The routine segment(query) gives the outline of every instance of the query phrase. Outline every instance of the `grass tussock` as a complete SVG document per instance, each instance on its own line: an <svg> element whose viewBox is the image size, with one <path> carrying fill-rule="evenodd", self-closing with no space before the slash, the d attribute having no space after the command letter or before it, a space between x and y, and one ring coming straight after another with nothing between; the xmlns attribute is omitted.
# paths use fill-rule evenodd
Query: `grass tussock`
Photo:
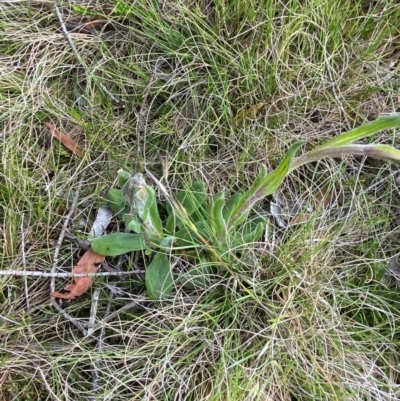
<svg viewBox="0 0 400 401"><path fill-rule="evenodd" d="M307 140L306 149L377 116L400 111L399 84L399 11L397 2L292 0L145 1L77 1L61 2L39 1L2 1L0 5L0 178L0 263L3 269L51 271L57 240L80 178L84 183L69 233L85 239L106 189L110 187L119 168L141 172L145 167L158 177L163 174L158 155L165 156L169 163L169 184L171 191L197 179L206 182L210 193L247 190L261 162L273 169L294 140ZM342 160L327 160L305 167L288 178L277 195L286 200L284 225L272 216L263 240L244 251L235 268L242 280L240 284L231 277L212 277L210 287L189 291L179 286L171 300L152 302L143 291L142 277L120 281L104 277L96 279L94 287L100 291L92 335L85 337L49 304L49 279L0 277L0 395L6 400L242 400L283 401L316 400L396 400L400 398L399 359L400 296L395 279L387 280L388 262L398 255L399 185L397 168L385 162L348 157ZM84 158L75 157L50 136L43 123L50 122L77 141L86 151ZM92 299L89 293L64 306L72 318L86 324L91 314ZM69 271L79 257L76 246L64 242L58 262L61 270ZM391 130L370 140L399 147L399 137ZM314 207L297 218L290 211L294 201ZM56 12L56 3L72 45L67 40ZM331 199L314 206L319 191ZM175 274L183 268L183 261L176 259ZM267 213L270 201L258 207ZM126 305L130 306L116 315L112 313ZM97 18L101 22L94 27L89 24ZM57 279L58 289L65 283Z"/></svg>

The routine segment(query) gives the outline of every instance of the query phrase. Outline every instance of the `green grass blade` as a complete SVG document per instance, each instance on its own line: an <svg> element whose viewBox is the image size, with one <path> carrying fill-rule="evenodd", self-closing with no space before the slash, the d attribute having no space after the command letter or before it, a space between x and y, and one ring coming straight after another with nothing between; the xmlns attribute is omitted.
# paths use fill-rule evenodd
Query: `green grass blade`
<svg viewBox="0 0 400 401"><path fill-rule="evenodd" d="M210 277L212 276L213 272L213 264L207 261L203 261L198 264L190 269L182 275L180 276L179 281L184 287L191 290L198 289L203 289L207 288L211 285L211 281Z"/></svg>
<svg viewBox="0 0 400 401"><path fill-rule="evenodd" d="M191 226L186 226L181 229L174 234L177 240L176 244L178 247L182 246L195 247L199 246L203 244L202 238L208 238L212 237L212 233L209 221L208 220L204 220L196 222Z"/></svg>

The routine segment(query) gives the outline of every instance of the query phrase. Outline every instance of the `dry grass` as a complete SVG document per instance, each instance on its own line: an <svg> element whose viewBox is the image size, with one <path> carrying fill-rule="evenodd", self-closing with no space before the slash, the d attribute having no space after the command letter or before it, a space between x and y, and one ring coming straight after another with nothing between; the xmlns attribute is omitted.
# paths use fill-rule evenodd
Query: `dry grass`
<svg viewBox="0 0 400 401"><path fill-rule="evenodd" d="M131 1L78 1L58 3L80 61L63 33L52 1L0 2L0 150L0 262L3 269L23 269L23 256L28 270L50 271L64 216L68 213L80 174L85 178L70 233L85 239L106 188L111 186L119 168L140 172L144 167L161 177L160 153L170 162L170 186L176 189L197 178L207 182L210 193L247 188L262 161L272 169L295 139L305 139L308 147L380 115L400 111L399 83L399 14L397 2L309 1ZM318 189L334 193L331 203L283 229L271 218L274 227L263 242L249 248L239 267L248 287L246 292L232 279L222 277L205 290L189 292L179 287L171 300L156 303L146 298L140 278L117 281L105 278L95 280L100 296L93 333L86 337L49 304L49 280L40 278L23 279L1 277L0 294L0 392L2 399L71 400L243 400L284 401L313 400L397 400L400 396L398 331L400 326L399 291L381 283L389 259L398 255L399 184L394 165L349 157L341 161L328 160L302 170L286 181L281 193L284 198L312 203ZM43 123L51 122L75 139L87 152L83 158L76 157L51 138ZM63 307L73 319L87 324L90 314L90 293ZM79 257L76 247L64 241L59 259L59 269L69 271ZM106 22L95 29L82 29L84 8L106 17ZM394 132L385 132L372 140L399 146L399 139ZM265 105L239 122L238 114L261 102ZM123 312L106 317L125 305L130 305ZM269 209L269 201L259 207ZM58 290L65 283L57 280Z"/></svg>

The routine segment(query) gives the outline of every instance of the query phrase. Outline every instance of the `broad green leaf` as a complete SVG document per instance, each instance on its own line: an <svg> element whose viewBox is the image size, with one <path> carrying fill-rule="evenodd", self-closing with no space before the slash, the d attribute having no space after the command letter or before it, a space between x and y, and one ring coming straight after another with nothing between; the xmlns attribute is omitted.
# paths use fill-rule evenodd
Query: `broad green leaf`
<svg viewBox="0 0 400 401"><path fill-rule="evenodd" d="M290 166L297 151L303 142L301 141L296 141L289 149L283 160L277 168L271 173L265 176L265 167L263 167L252 186L244 195L244 199L245 201L243 205L234 215L228 229L232 226L236 226L239 225L245 221L250 211L256 202L273 193L279 186L289 171Z"/></svg>
<svg viewBox="0 0 400 401"><path fill-rule="evenodd" d="M356 128L340 135L319 146L308 153L312 154L325 149L342 146L350 144L355 141L372 135L380 131L389 129L394 128L400 127L400 114L393 114L395 115L385 116L381 117L376 120L369 123Z"/></svg>
<svg viewBox="0 0 400 401"><path fill-rule="evenodd" d="M171 235L175 234L174 233L175 226L177 225L177 216L174 216L174 214L169 214L165 225L166 232Z"/></svg>
<svg viewBox="0 0 400 401"><path fill-rule="evenodd" d="M176 199L184 209L186 212L186 217L192 216L191 220L195 221L202 220L200 211L205 202L207 198L206 186L203 182L195 181L185 190L180 191L176 196ZM171 234L173 234L175 227L182 228L184 224L173 211L171 204L167 202L166 207L168 214L168 218L166 224L166 231Z"/></svg>
<svg viewBox="0 0 400 401"><path fill-rule="evenodd" d="M101 255L110 256L116 256L124 254L130 252L135 251L144 250L148 248L143 234L117 233L113 233L111 234L102 236L91 240L91 246L93 250L97 253Z"/></svg>
<svg viewBox="0 0 400 401"><path fill-rule="evenodd" d="M224 193L218 193L212 198L210 218L211 216L211 223L210 225L215 237L221 240L226 237L227 231L227 227L226 222L223 216L223 209L225 204Z"/></svg>
<svg viewBox="0 0 400 401"><path fill-rule="evenodd" d="M108 192L106 196L109 205L111 209L117 216L121 218L123 216L126 206L126 202L123 196L122 195L122 191L117 189L111 188Z"/></svg>
<svg viewBox="0 0 400 401"><path fill-rule="evenodd" d="M122 189L122 194L127 202L129 202L131 209L131 214L136 215L138 220L142 221L142 227L143 231L147 236L156 240L162 238L163 234L162 229L162 223L158 212L157 203L155 192L151 186L146 184L145 177L141 174L135 174L128 179Z"/></svg>
<svg viewBox="0 0 400 401"><path fill-rule="evenodd" d="M147 291L150 297L154 299L164 299L170 296L172 292L174 282L171 270L169 259L167 255L163 253L156 253L150 265L146 268L145 279L145 283Z"/></svg>
<svg viewBox="0 0 400 401"><path fill-rule="evenodd" d="M187 189L177 192L176 199L186 211L188 217L192 215L195 212L203 205L207 198L206 186L204 182L198 181L194 181ZM166 204L167 211L170 215L173 212L172 207L169 203Z"/></svg>
<svg viewBox="0 0 400 401"><path fill-rule="evenodd" d="M176 245L179 247L187 246L191 247L202 246L204 242L200 239L203 238L207 241L213 242L212 234L209 221L203 220L192 224L196 232L188 227L184 227L176 232L175 235L177 241Z"/></svg>
<svg viewBox="0 0 400 401"><path fill-rule="evenodd" d="M223 213L224 220L229 224L230 221L234 215L234 213L240 210L244 203L244 194L242 193L236 193L230 197L227 201L224 208Z"/></svg>
<svg viewBox="0 0 400 401"><path fill-rule="evenodd" d="M259 217L245 223L237 232L235 232L231 246L235 248L246 244L250 244L260 240L265 229L266 225L266 221L264 217Z"/></svg>
<svg viewBox="0 0 400 401"><path fill-rule="evenodd" d="M196 289L203 289L209 287L211 283L211 276L213 273L213 265L209 263L204 264L202 263L195 266L183 274L179 279L179 281L185 288L193 290Z"/></svg>
<svg viewBox="0 0 400 401"><path fill-rule="evenodd" d="M117 171L118 177L118 182L121 189L128 179L132 176L131 175L129 172L125 171L122 169L121 169Z"/></svg>
<svg viewBox="0 0 400 401"><path fill-rule="evenodd" d="M142 233L143 231L142 227L142 223L134 218L131 214L126 214L123 216L123 220L125 223L126 228L135 232L136 233Z"/></svg>
<svg viewBox="0 0 400 401"><path fill-rule="evenodd" d="M158 209L156 196L154 191L152 188L153 198L152 203L151 203L149 211L149 216L153 226L157 232L158 233L159 233L161 237L163 233L162 224L161 218L160 218Z"/></svg>

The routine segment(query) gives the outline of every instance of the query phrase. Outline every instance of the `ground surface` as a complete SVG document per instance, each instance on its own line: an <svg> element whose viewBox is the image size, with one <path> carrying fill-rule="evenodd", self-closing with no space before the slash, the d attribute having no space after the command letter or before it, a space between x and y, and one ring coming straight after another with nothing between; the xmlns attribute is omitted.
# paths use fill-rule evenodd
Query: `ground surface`
<svg viewBox="0 0 400 401"><path fill-rule="evenodd" d="M400 12L396 1L254 0L176 1L40 1L0 1L0 239L0 268L50 272L62 227L80 183L79 199L67 232L85 240L105 191L115 183L117 170L142 171L146 168L159 178L163 174L159 155L169 162L169 185L171 192L194 180L205 181L211 194L221 191L229 193L249 188L261 162L274 169L294 140L305 139L302 151L380 115L400 112L399 74ZM104 277L96 279L91 291L100 290L92 334L86 337L71 321L87 325L93 302L90 292L62 305L70 319L49 303L50 279L39 277L0 277L0 392L2 400L258 400L273 401L328 400L400 400L399 358L400 296L395 280L384 281L389 259L394 270L399 249L399 184L396 166L379 161L348 157L311 165L291 175L276 195L256 207L268 212L271 200L283 199L283 205L302 200L308 206L325 195L322 207L286 218L287 226L272 217L270 230L259 243L250 245L240 265L249 290L245 292L227 275L206 289L195 291L177 288L172 299L161 302L149 301L139 277L122 281ZM76 156L52 138L44 123L51 123L74 139L86 151L83 157ZM64 240L57 262L59 270L69 272L82 253L76 245ZM398 132L392 131L373 136L370 140L400 147ZM61 289L69 279L56 279L56 289ZM116 219L111 228L119 229ZM132 267L132 259L123 268Z"/></svg>

